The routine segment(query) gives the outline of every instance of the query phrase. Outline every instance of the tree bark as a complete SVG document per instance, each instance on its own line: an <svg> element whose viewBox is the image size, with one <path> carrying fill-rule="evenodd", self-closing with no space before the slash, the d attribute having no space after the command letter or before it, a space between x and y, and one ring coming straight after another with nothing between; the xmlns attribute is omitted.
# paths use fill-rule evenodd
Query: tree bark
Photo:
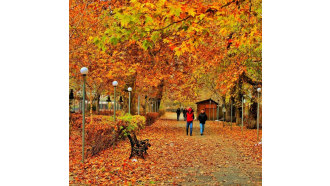
<svg viewBox="0 0 330 186"><path fill-rule="evenodd" d="M96 105L96 111L98 115L99 113L99 108L100 110L99 106L100 107L99 103L100 99L100 94L95 95L97 96L96 99L97 97L96 102L97 100Z"/></svg>
<svg viewBox="0 0 330 186"><path fill-rule="evenodd" d="M158 86L157 85L156 92L157 90L156 94L157 110L159 110L161 101L163 96L164 82L163 78Z"/></svg>
<svg viewBox="0 0 330 186"><path fill-rule="evenodd" d="M133 75L129 76L127 80L125 81L127 82L126 85L122 91L125 92L122 94L123 102L122 106L124 111L124 112L128 113L129 109L128 110L129 104L129 94L127 90L129 86L130 87L132 88L131 95L131 113L132 115L136 114L136 100L135 96L137 91L136 90L136 78L137 74L135 72Z"/></svg>

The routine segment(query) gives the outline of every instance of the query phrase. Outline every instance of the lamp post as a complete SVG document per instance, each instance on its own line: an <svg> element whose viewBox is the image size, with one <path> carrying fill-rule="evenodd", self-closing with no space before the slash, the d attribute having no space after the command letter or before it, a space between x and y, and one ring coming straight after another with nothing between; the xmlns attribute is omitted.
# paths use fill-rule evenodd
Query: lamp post
<svg viewBox="0 0 330 186"><path fill-rule="evenodd" d="M88 68L86 67L82 67L80 71L83 76L83 102L84 104L82 105L83 109L82 113L83 117L82 126L82 162L84 162L84 153L85 137L85 88L86 80L86 76L88 72Z"/></svg>
<svg viewBox="0 0 330 186"><path fill-rule="evenodd" d="M259 95L261 91L261 88L258 88L257 90L258 94L258 98L257 103L258 101L257 110L257 141L259 138L259 101L260 103L259 99Z"/></svg>
<svg viewBox="0 0 330 186"><path fill-rule="evenodd" d="M116 121L116 87L118 86L118 82L117 81L113 81L112 84L114 87L114 121Z"/></svg>
<svg viewBox="0 0 330 186"><path fill-rule="evenodd" d="M130 99L131 95L132 88L130 87L128 87L129 97L129 114L131 114L130 109L131 105L130 107L131 103L131 97Z"/></svg>
<svg viewBox="0 0 330 186"><path fill-rule="evenodd" d="M243 132L243 121L244 117L243 116L244 112L244 108L245 98L244 100L245 95L243 95L242 98L242 115L241 128L242 134Z"/></svg>

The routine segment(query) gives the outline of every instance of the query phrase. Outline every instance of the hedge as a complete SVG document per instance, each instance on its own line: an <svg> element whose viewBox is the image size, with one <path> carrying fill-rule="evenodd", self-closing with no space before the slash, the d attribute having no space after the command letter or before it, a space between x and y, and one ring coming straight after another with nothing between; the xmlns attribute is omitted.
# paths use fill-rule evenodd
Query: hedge
<svg viewBox="0 0 330 186"><path fill-rule="evenodd" d="M93 156L99 153L99 152L108 148L127 135L128 132L136 131L139 130L145 126L145 117L137 115L137 116L126 115L122 116L119 116L116 122L113 121L113 117L107 116L96 117L95 121L93 115L93 122L87 125L86 126L86 156Z"/></svg>
<svg viewBox="0 0 330 186"><path fill-rule="evenodd" d="M86 117L85 133L86 145L85 144L86 152L86 157L88 157L96 155L100 152L110 147L120 140L125 138L128 133L138 131L143 128L147 125L150 125L156 121L159 116L159 113L147 113L147 116L135 115L134 116L127 114L118 116L116 122L113 121L113 116L94 115L91 117ZM73 130L81 131L82 121L82 114L72 114L70 117L70 134L72 129Z"/></svg>
<svg viewBox="0 0 330 186"><path fill-rule="evenodd" d="M146 119L146 125L149 126L153 124L155 121L156 123L156 121L159 117L159 113L155 112L151 112L149 113L148 113L145 115Z"/></svg>

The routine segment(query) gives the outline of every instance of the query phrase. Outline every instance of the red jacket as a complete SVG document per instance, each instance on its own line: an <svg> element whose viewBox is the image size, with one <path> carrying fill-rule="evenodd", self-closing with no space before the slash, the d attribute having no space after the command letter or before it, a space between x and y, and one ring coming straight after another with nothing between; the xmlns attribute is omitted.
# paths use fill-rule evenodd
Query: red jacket
<svg viewBox="0 0 330 186"><path fill-rule="evenodd" d="M191 108L189 108L187 114L187 122L192 122L194 119L194 113L193 113Z"/></svg>

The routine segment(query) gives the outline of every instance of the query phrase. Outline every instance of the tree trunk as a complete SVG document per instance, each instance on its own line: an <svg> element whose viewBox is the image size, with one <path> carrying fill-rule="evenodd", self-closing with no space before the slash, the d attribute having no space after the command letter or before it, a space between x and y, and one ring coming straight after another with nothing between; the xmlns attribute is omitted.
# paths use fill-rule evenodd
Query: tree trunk
<svg viewBox="0 0 330 186"><path fill-rule="evenodd" d="M99 103L100 99L100 94L95 95L97 96L96 102L97 100L96 105L96 111L98 115L99 113L99 108L100 110L99 106L100 107Z"/></svg>
<svg viewBox="0 0 330 186"><path fill-rule="evenodd" d="M129 104L129 93L127 91L128 87L130 87L132 88L131 95L131 99L130 97L131 102L130 109L132 115L136 114L136 106L137 104L135 103L136 101L135 95L137 95L136 84L136 78L137 74L136 73L132 75L128 77L129 78L125 81L127 82L126 85L123 90L124 94L122 94L123 102L123 104L122 104L124 112L128 113L129 109L128 110Z"/></svg>
<svg viewBox="0 0 330 186"><path fill-rule="evenodd" d="M159 110L161 101L163 96L164 82L163 78L158 86L157 85L156 92L157 90L156 94L157 110Z"/></svg>

